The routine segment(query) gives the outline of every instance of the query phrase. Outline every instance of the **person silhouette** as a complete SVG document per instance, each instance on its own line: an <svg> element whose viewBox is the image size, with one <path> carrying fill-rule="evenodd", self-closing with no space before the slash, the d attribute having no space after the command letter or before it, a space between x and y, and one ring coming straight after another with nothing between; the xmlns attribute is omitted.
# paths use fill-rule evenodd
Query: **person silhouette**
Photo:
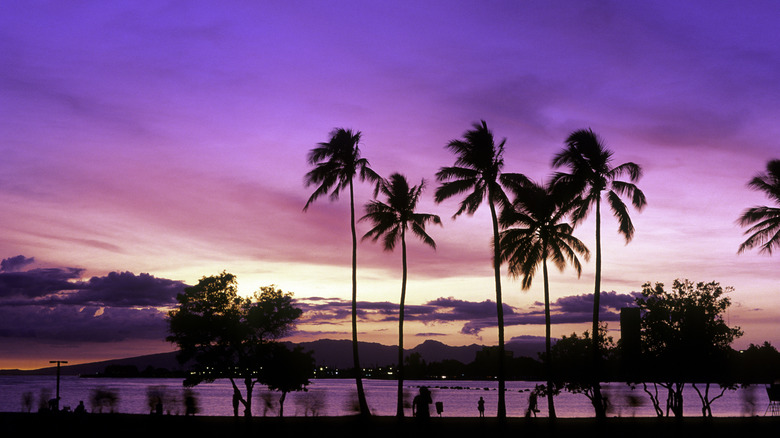
<svg viewBox="0 0 780 438"><path fill-rule="evenodd" d="M79 403L75 409L74 412L76 414L82 414L86 413L85 407L83 401L79 401Z"/></svg>
<svg viewBox="0 0 780 438"><path fill-rule="evenodd" d="M480 417L484 417L484 402L485 404L483 397L480 397L478 403L478 407L479 415Z"/></svg>
<svg viewBox="0 0 780 438"><path fill-rule="evenodd" d="M528 408L526 412L526 417L530 417L532 414L535 418L539 410L537 407L537 394L535 389L529 395L528 403Z"/></svg>
<svg viewBox="0 0 780 438"><path fill-rule="evenodd" d="M197 411L196 401L194 396L192 394L188 394L185 398L185 416L195 415Z"/></svg>
<svg viewBox="0 0 780 438"><path fill-rule="evenodd" d="M412 413L414 417L421 418L429 418L430 416L429 406L432 402L431 394L428 388L424 386L422 386L419 391L418 395L414 397L412 405Z"/></svg>

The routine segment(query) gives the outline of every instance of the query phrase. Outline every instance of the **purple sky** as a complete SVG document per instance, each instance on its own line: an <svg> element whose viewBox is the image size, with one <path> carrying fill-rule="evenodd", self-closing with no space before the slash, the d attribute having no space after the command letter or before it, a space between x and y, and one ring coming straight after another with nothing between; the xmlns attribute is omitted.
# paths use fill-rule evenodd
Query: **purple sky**
<svg viewBox="0 0 780 438"><path fill-rule="evenodd" d="M490 259L490 226L487 208L452 221L458 199L434 205L435 171L455 162L444 146L482 118L506 146L504 170L543 180L552 172L550 162L571 130L593 128L614 152L615 164L633 160L645 169L638 184L649 200L645 211L630 211L637 230L634 240L626 246L611 216L604 217L604 288L613 311L626 304L644 282L715 281L734 288L728 321L746 331L736 347L767 341L779 346L778 257L736 252L744 232L735 222L744 208L770 202L745 184L773 158L780 158L780 92L777 74L780 69L780 6L775 2L536 2L277 1L251 2L11 2L0 3L0 217L0 368L46 366L49 360L95 360L170 350L161 313L183 285L226 270L237 275L243 294L270 283L295 294L307 311L296 339L347 338L350 289L350 246L347 200L318 200L305 214L302 209L312 190L303 185L307 152L338 126L363 132L362 152L381 176L400 171L414 183L425 177L429 185L419 210L440 215L445 224L430 229L438 250L410 241L408 347L431 338L451 344L495 343L495 298ZM394 315L400 287L400 253L386 253L368 240L359 246L359 296L366 320L361 325L361 340L396 343ZM553 337L586 330L594 267L591 260L578 280L573 270L552 273L551 292L556 304ZM508 337L541 336L541 274L529 291L521 291L519 282L504 276ZM574 233L594 250L593 222L590 218ZM356 193L359 207L369 200L370 188L363 184Z"/></svg>

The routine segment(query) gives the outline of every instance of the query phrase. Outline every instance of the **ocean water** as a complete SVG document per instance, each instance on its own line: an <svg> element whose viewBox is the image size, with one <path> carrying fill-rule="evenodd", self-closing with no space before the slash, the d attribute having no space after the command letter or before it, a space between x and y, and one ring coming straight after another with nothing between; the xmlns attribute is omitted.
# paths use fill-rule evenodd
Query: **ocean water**
<svg viewBox="0 0 780 438"><path fill-rule="evenodd" d="M89 412L113 412L142 414L151 412L150 394L163 396L163 412L172 415L184 415L184 399L189 390L196 401L199 415L233 416L232 399L232 387L227 379L183 389L181 379L101 378L82 378L64 375L60 381L60 407L74 408L82 400ZM404 389L407 402L406 415L411 416L410 402L421 386L429 387L433 396L432 415L437 416L435 402L442 402L441 416L464 417L478 416L477 403L481 396L485 401L485 416L495 416L497 404L497 381L461 381L429 380L405 382ZM284 405L284 416L341 416L355 414L356 397L355 382L350 379L314 379L306 391L289 393ZM39 405L54 397L56 392L56 376L0 376L0 412L37 411ZM764 385L758 385L727 392L712 404L713 416L741 416L764 415L769 403ZM640 386L634 389L622 383L604 384L603 391L610 401L610 416L655 416L649 397ZM364 379L364 386L369 407L373 415L394 416L396 411L397 381ZM554 400L557 417L592 417L594 411L585 395L562 392ZM511 417L523 417L527 408L530 391L538 382L510 381L507 385L506 399L507 415ZM254 392L252 412L256 416L278 416L279 394L257 385ZM701 403L696 392L689 384L684 391L684 416L701 416ZM97 391L114 395L114 403L97 406L92 401ZM538 398L539 417L547 416L546 398ZM719 386L709 388L711 396L720 393ZM659 394L664 401L665 393L659 388Z"/></svg>

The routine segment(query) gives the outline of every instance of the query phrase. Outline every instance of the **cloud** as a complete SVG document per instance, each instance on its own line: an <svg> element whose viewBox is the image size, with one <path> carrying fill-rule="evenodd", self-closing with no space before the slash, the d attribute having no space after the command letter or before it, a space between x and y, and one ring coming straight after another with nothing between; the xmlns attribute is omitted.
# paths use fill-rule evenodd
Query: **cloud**
<svg viewBox="0 0 780 438"><path fill-rule="evenodd" d="M34 258L28 258L22 255L19 255L14 257L3 259L0 263L0 272L14 272L20 270L26 266L30 264L34 263Z"/></svg>
<svg viewBox="0 0 780 438"><path fill-rule="evenodd" d="M496 302L489 300L478 302L462 300L451 297L443 297L418 305L405 305L405 320L421 322L425 324L444 323L462 323L461 333L476 336L483 330L497 326L496 311ZM351 316L351 301L340 299L319 298L298 300L297 304L305 311L301 321L309 324L334 324L345 321ZM588 323L592 321L593 294L578 295L562 297L551 304L553 324L566 324ZM357 306L359 317L364 321L386 322L398 320L398 304L387 302L358 302ZM503 304L505 327L519 325L545 325L544 312L538 308L543 303L536 303L531 309L523 309ZM631 306L637 293L622 294L613 291L601 293L601 311L600 316L602 321L619 321L620 309Z"/></svg>
<svg viewBox="0 0 780 438"><path fill-rule="evenodd" d="M157 306L169 306L176 303L176 295L183 292L185 285L180 281L159 278L143 273L138 275L128 272L111 272L107 276L90 278L87 282L81 283L79 290L60 302L73 304L88 303L118 307Z"/></svg>
<svg viewBox="0 0 780 438"><path fill-rule="evenodd" d="M117 342L129 340L162 340L166 333L165 312L152 308L133 309L92 306L73 306L65 305L51 306L30 305L26 306L0 307L0 338L23 339L46 343L63 343Z"/></svg>
<svg viewBox="0 0 780 438"><path fill-rule="evenodd" d="M593 294L583 294L581 295L561 297L551 304L551 307L555 307L557 311L564 313L572 313L593 312ZM602 292L600 295L600 309L603 311L613 311L633 305L639 293L622 294L612 291L610 292ZM538 306L544 303L537 302Z"/></svg>
<svg viewBox="0 0 780 438"><path fill-rule="evenodd" d="M2 269L0 273L0 337L8 339L29 339L45 343L74 342L115 342L129 340L162 340L166 334L165 312L176 303L175 297L186 287L184 282L155 277L148 274L135 274L128 272L112 272L105 276L97 276L83 280L83 269L70 267L36 268L23 271L18 270L33 263L34 259L20 256L2 260Z"/></svg>
<svg viewBox="0 0 780 438"><path fill-rule="evenodd" d="M19 272L0 272L0 301L16 297L23 298L30 298L51 297L64 292L76 290L79 286L72 281L80 278L84 269L74 268L37 268L31 270Z"/></svg>

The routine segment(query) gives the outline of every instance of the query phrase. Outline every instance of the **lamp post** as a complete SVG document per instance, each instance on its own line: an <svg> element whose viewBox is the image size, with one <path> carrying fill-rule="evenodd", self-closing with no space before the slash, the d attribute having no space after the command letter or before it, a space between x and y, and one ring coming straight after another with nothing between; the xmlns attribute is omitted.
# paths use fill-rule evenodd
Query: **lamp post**
<svg viewBox="0 0 780 438"><path fill-rule="evenodd" d="M60 365L62 364L66 364L69 362L65 361L61 361L57 360L58 361L51 361L48 363L56 363L57 365L57 372L56 376L57 376L56 395L56 399L55 411L59 411L60 389Z"/></svg>

